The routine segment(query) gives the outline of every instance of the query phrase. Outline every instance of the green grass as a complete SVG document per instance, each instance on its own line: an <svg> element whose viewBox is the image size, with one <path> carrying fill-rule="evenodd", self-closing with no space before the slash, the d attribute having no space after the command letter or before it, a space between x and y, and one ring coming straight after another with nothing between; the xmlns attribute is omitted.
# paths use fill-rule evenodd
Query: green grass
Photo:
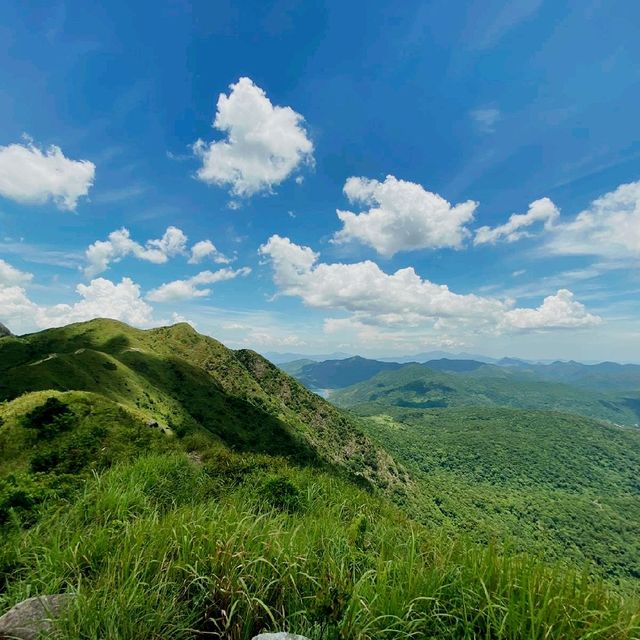
<svg viewBox="0 0 640 640"><path fill-rule="evenodd" d="M96 321L0 341L0 505L0 613L32 594L75 592L78 600L60 623L55 637L73 639L222 638L244 640L261 631L288 629L316 640L435 639L606 638L628 640L640 638L640 605L632 572L638 565L638 443L629 432L573 417L502 410L450 413L396 408L389 417L360 418L345 414L308 391L251 350L234 352L184 325L142 332L113 321ZM167 426L166 430L146 426L150 418ZM390 452L412 470L409 475Z"/></svg>
<svg viewBox="0 0 640 640"><path fill-rule="evenodd" d="M504 555L497 546L481 547L432 532L410 521L384 501L340 480L312 470L291 468L282 460L227 454L211 457L200 467L181 455L142 458L136 462L122 464L88 482L81 494L72 501L43 511L37 526L2 540L0 566L11 579L0 594L0 610L34 593L76 592L79 599L60 625L58 638L167 638L220 637L246 640L259 631L287 629L319 639L442 638L615 638L621 640L639 637L638 601L616 595L605 586L582 575L550 567L527 555ZM279 509L266 499L263 488L276 476L298 490L299 502L293 511Z"/></svg>
<svg viewBox="0 0 640 640"><path fill-rule="evenodd" d="M5 337L0 342L0 400L13 400L22 394L47 389L91 392L150 419L169 426L179 436L200 433L203 429L234 450L270 453L321 466L329 465L391 493L406 491L406 476L383 449L377 447L360 431L358 423L301 385L254 352L229 350L216 340L200 335L187 324L142 331L113 320L95 320L20 337Z"/></svg>

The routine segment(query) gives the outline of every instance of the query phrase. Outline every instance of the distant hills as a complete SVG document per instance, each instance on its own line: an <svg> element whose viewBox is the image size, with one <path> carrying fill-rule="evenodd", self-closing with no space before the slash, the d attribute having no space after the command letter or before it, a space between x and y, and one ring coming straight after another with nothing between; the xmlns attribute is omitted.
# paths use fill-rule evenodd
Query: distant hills
<svg viewBox="0 0 640 640"><path fill-rule="evenodd" d="M549 364L535 364L513 359L505 359L494 364L468 359L442 359L404 364L353 357L346 359L321 362L299 361L285 364L281 367L312 390L331 390L330 399L340 406L359 409L373 415L388 406L428 409L452 407L490 406L561 411L633 426L640 423L640 366L611 363L588 365L572 362L556 362Z"/></svg>
<svg viewBox="0 0 640 640"><path fill-rule="evenodd" d="M295 353L265 352L262 355L271 362L275 364L281 364L294 361L305 360L311 362L319 362L329 360L337 360L354 357L350 354L338 352L327 354L311 355L307 355Z"/></svg>
<svg viewBox="0 0 640 640"><path fill-rule="evenodd" d="M282 369L295 377L306 386L312 389L336 389L346 387L369 379L382 371L388 371L398 369L405 365L398 363L378 361L355 356L343 359L332 359L321 362L315 362L308 360L299 360L280 365Z"/></svg>

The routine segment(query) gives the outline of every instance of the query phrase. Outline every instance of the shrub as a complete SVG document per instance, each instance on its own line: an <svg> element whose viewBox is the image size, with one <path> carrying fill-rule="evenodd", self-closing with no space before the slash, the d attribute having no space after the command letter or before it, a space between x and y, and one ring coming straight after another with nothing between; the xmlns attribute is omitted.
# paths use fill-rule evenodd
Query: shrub
<svg viewBox="0 0 640 640"><path fill-rule="evenodd" d="M32 477L26 474L12 474L4 479L0 479L0 525L5 524L11 520L12 513L29 521L32 512L38 504L44 500L46 496L46 491L35 483Z"/></svg>
<svg viewBox="0 0 640 640"><path fill-rule="evenodd" d="M301 493L299 489L289 480L283 477L274 477L267 480L263 485L260 492L261 496L269 506L283 512L292 513L300 510L302 506Z"/></svg>
<svg viewBox="0 0 640 640"><path fill-rule="evenodd" d="M54 397L49 397L45 403L35 408L23 418L23 427L36 430L40 439L50 439L62 432L71 429L75 421L75 416L69 407Z"/></svg>
<svg viewBox="0 0 640 640"><path fill-rule="evenodd" d="M49 472L59 465L61 461L60 452L54 449L49 449L36 454L35 454L31 460L30 465L32 472L36 473L41 472Z"/></svg>

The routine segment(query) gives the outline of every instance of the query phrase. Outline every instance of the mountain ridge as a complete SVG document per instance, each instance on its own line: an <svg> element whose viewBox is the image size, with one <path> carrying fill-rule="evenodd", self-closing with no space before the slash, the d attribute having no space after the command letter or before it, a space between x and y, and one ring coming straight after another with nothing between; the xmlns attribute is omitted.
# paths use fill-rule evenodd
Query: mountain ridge
<svg viewBox="0 0 640 640"><path fill-rule="evenodd" d="M196 433L203 429L234 449L294 456L308 461L332 464L354 477L386 489L404 491L408 478L383 450L370 441L360 430L357 420L343 413L282 372L257 353L249 350L234 352L212 338L200 335L187 323L139 331L115 320L98 319L4 340L0 343L0 400L11 400L26 392L50 389L61 391L88 391L146 413L148 419L164 423L178 434ZM279 387L279 396L273 393L275 386Z"/></svg>

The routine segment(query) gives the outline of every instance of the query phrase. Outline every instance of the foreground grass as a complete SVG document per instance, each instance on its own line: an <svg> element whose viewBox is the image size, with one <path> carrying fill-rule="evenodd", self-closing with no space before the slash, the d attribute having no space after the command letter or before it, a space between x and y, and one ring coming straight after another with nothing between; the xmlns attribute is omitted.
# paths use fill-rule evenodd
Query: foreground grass
<svg viewBox="0 0 640 640"><path fill-rule="evenodd" d="M219 452L199 466L184 455L158 455L119 465L88 482L77 499L44 513L31 530L7 529L0 545L0 612L29 595L67 591L78 593L77 603L61 623L57 638L177 639L200 637L246 640L259 631L288 629L314 639L489 638L603 638L630 639L640 637L640 608L637 601L617 595L584 575L545 565L526 555L507 556L493 546L481 547L441 537L411 522L385 502L338 479L313 471L290 468L284 462L264 456L240 456Z"/></svg>

